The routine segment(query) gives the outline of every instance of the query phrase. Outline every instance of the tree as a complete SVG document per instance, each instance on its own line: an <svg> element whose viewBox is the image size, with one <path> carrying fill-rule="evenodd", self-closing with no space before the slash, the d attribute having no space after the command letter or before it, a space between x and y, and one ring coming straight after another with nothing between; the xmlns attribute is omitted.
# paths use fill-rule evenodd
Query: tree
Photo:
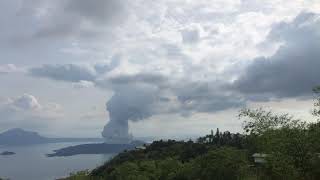
<svg viewBox="0 0 320 180"><path fill-rule="evenodd" d="M319 86L315 88L314 87L313 91L315 95L315 99L313 112L312 112L314 116L319 117L320 117L320 86Z"/></svg>
<svg viewBox="0 0 320 180"><path fill-rule="evenodd" d="M310 140L310 134L306 123L295 119L287 114L281 115L277 115L271 112L265 111L261 109L253 110L246 109L241 111L240 117L247 117L250 119L244 122L244 130L249 133L249 136L258 151L269 155L267 159L267 166L268 174L272 176L275 179L300 179L309 176L313 165L311 163L316 153L312 147L314 146Z"/></svg>
<svg viewBox="0 0 320 180"><path fill-rule="evenodd" d="M107 174L105 179L115 180L122 179L127 180L125 179L132 180L154 180L159 179L159 173L156 167L156 165L154 161L149 161L143 160L145 161L126 162L116 167L115 168L111 173L112 174Z"/></svg>
<svg viewBox="0 0 320 180"><path fill-rule="evenodd" d="M243 118L245 117L249 118L245 121L244 120L244 124L243 128L247 134L261 135L265 132L269 130L273 130L285 127L289 128L293 128L295 127L300 128L304 128L306 124L307 123L305 123L298 119L294 119L293 117L288 114L277 115L273 113L270 111L266 111L260 108L255 110L247 109L242 109L239 114L239 118Z"/></svg>
<svg viewBox="0 0 320 180"><path fill-rule="evenodd" d="M232 148L219 148L214 150L210 151L205 155L198 158L193 161L193 171L195 171L196 177L193 177L193 179L210 180L218 180L222 179L227 180L234 180L245 176L248 172L248 162L247 157L245 151Z"/></svg>

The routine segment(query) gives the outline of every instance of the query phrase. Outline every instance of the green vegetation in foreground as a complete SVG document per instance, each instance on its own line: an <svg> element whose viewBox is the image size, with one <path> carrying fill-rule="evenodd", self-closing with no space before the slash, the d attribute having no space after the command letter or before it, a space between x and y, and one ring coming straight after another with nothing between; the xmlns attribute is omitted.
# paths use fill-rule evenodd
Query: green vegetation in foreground
<svg viewBox="0 0 320 180"><path fill-rule="evenodd" d="M218 130L214 133L198 138L197 142L189 141L186 142L170 140L166 141L156 141L149 145L143 150L134 150L121 153L108 162L90 172L84 171L73 174L65 180L198 180L310 180L315 180L320 179L320 160L319 156L320 150L320 124L319 120L315 123L307 123L303 121L295 119L287 114L283 115L277 115L271 112L260 109L255 110L245 109L240 112L239 118L245 118L243 134L233 134L229 132L222 133ZM254 164L254 163L251 155L256 152L267 154L266 163L262 164ZM320 117L320 98L316 98L314 113L315 117ZM315 93L319 96L320 88L316 88Z"/></svg>

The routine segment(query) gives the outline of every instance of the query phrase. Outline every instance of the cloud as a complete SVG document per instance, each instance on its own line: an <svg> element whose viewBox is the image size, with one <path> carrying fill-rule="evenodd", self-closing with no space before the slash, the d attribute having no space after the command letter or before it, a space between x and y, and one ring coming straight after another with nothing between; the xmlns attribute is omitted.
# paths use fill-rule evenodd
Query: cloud
<svg viewBox="0 0 320 180"><path fill-rule="evenodd" d="M320 73L319 69L320 65L320 53L319 49L320 45L320 16L317 14L307 13L303 13L295 18L293 22L285 23L281 23L274 26L268 37L269 41L281 42L282 44L276 53L270 57L261 57L254 60L246 69L234 83L234 87L242 93L254 96L259 95L270 97L286 98L287 97L297 97L311 94L312 88L320 84Z"/></svg>
<svg viewBox="0 0 320 180"><path fill-rule="evenodd" d="M78 82L76 82L72 84L74 88L78 89L87 88L94 87L94 83L90 81L81 80Z"/></svg>
<svg viewBox="0 0 320 180"><path fill-rule="evenodd" d="M137 73L139 74L127 75L119 75L114 77L110 77L110 79L107 79L114 85L122 85L142 83L151 84L155 84L158 86L164 85L167 83L168 79L168 78L160 74L152 73Z"/></svg>
<svg viewBox="0 0 320 180"><path fill-rule="evenodd" d="M55 120L62 117L60 110L59 105L52 103L40 104L38 100L35 96L28 94L24 94L24 95L17 97L5 99L2 99L0 103L0 111L1 117L0 122L1 128L5 129L18 127L35 129L48 127Z"/></svg>
<svg viewBox="0 0 320 180"><path fill-rule="evenodd" d="M115 26L121 24L127 17L126 7L128 2L125 0L107 0L103 1L99 0L93 0L89 2L85 0L68 0L64 1L60 0L54 1L44 0L42 1L37 0L33 1L24 1L21 9L19 13L23 15L27 15L35 18L42 23L33 34L33 37L40 38L53 38L76 37L96 37L100 30L98 29L105 29L111 26Z"/></svg>
<svg viewBox="0 0 320 180"><path fill-rule="evenodd" d="M212 113L232 108L243 106L243 101L232 94L222 92L215 88L211 88L205 83L191 83L179 81L166 81L168 79L159 75L155 76L151 74L145 74L139 75L128 76L116 79L122 84L118 84L113 88L114 94L108 101L106 105L110 116L110 120L104 128L102 134L107 140L114 139L114 137L130 138L128 131L128 125L129 121L137 122L143 120L145 120L155 115L174 114L178 114L184 116L190 116L198 112ZM114 78L111 84L112 86L115 82Z"/></svg>
<svg viewBox="0 0 320 180"><path fill-rule="evenodd" d="M146 108L146 114L141 110L137 111L142 113L144 118L154 114L171 113L176 113L186 115L186 111L190 114L197 112L207 112L209 113L242 106L244 105L243 99L234 93L225 88L221 82L195 81L190 80L173 76L164 75L163 73L142 71L137 73L128 74L122 73L113 73L113 71L117 71L117 67L122 68L113 63L102 65L96 64L80 68L76 65L62 65L48 66L48 65L30 69L30 73L39 77L43 77L55 80L66 81L73 82L73 86L78 88L89 87L94 85L103 89L108 89L114 91L114 97L111 99L113 103L108 104L116 107L125 109L123 104L128 104L131 108L135 102L138 106L134 109L141 109ZM147 100L149 93L151 100L147 102L140 102L140 98L131 98L139 95L139 94L147 96L141 99ZM128 102L122 103L124 100L119 96L123 96ZM115 105L118 100L120 105ZM119 114L125 114L123 112Z"/></svg>
<svg viewBox="0 0 320 180"><path fill-rule="evenodd" d="M179 101L182 105L183 112L201 112L212 113L233 108L245 107L245 101L241 96L234 93L226 88L219 82L212 82L186 82L179 84L181 85L174 86L174 90L177 97Z"/></svg>
<svg viewBox="0 0 320 180"><path fill-rule="evenodd" d="M82 80L87 81L93 81L95 78L95 70L89 66L72 64L66 64L64 65L45 65L41 67L35 67L30 69L30 71L31 75L41 77L45 77L50 78L56 80L62 80L72 82L78 82Z"/></svg>
<svg viewBox="0 0 320 180"><path fill-rule="evenodd" d="M13 64L6 64L4 65L0 65L0 74L5 74L19 71L19 69Z"/></svg>
<svg viewBox="0 0 320 180"><path fill-rule="evenodd" d="M36 110L41 108L41 106L38 101L34 96L28 94L24 94L24 95L15 99L14 98L11 104L13 105L13 106L23 110Z"/></svg>
<svg viewBox="0 0 320 180"><path fill-rule="evenodd" d="M55 80L71 82L76 83L73 85L89 85L89 82L93 82L99 77L111 71L120 65L121 61L116 55L111 58L110 62L101 62L93 64L47 64L45 65L32 67L28 69L28 74L37 77L41 77Z"/></svg>
<svg viewBox="0 0 320 180"><path fill-rule="evenodd" d="M78 14L84 18L99 23L104 23L115 22L119 21L120 16L124 15L125 7L127 1L121 0L103 0L105 1L97 0L91 0L90 2L85 0L69 0L69 1L66 5L65 9L77 14Z"/></svg>
<svg viewBox="0 0 320 180"><path fill-rule="evenodd" d="M94 84L101 88L110 89L114 91L116 97L121 96L127 97L142 92L146 94L151 93L153 98L147 106L147 114L174 113L184 114L188 112L194 113L199 112L207 112L209 113L245 106L247 100L267 100L273 97L298 97L310 93L313 86L320 84L318 67L320 67L319 54L318 47L320 47L319 27L319 16L311 13L302 13L291 22L283 22L274 26L267 37L267 43L283 43L275 54L269 57L262 57L251 60L244 72L238 72L238 78L230 85L228 79L215 74L216 78L198 79L191 79L189 74L196 70L196 66L190 65L188 70L179 75L173 74L166 74L154 69L140 68L132 73L126 73L128 67L134 65L128 61L127 64L119 63L119 57L115 57L113 61L104 65L96 64L83 67L76 65L65 65L47 66L31 69L31 74L52 79L76 82L82 82L82 84ZM243 69L234 66L231 72L235 73L237 69ZM111 98L114 106L116 99L122 98ZM221 73L223 76L227 73ZM121 105L115 107L121 107Z"/></svg>
<svg viewBox="0 0 320 180"><path fill-rule="evenodd" d="M136 113L141 114L136 117L145 117L143 118L133 118L130 120L140 120L156 114L163 114L170 113L185 115L190 115L197 112L205 112L210 113L232 108L243 106L244 103L241 97L237 96L223 87L221 83L217 82L199 82L182 79L175 77L169 77L162 74L148 73L136 73L138 74L124 75L118 75L99 80L95 82L97 86L106 89L110 89L114 91L114 95L107 104L107 107L112 106L111 109L119 109L121 115L125 115L125 107L129 106L137 111ZM128 110L129 114L133 113L132 110Z"/></svg>
<svg viewBox="0 0 320 180"><path fill-rule="evenodd" d="M32 42L24 41L32 51L18 53L27 56L22 58L17 55L15 59L23 59L34 61L41 60L38 67L31 68L29 72L31 76L69 82L73 88L97 87L114 94L107 106L114 116L123 117L120 121L148 119L153 115L176 114L187 116L199 113L211 113L245 106L248 101L253 99L268 100L272 97L299 97L309 92L313 83L305 79L313 79L317 72L311 73L319 64L311 58L313 52L319 57L315 49L319 44L314 40L318 38L314 30L308 32L307 27L315 27L316 20L310 20L308 15L292 22L292 18L303 9L309 8L301 6L303 1L277 2L291 8L274 7L274 2L219 0L213 2L205 0L195 1L169 0L158 1L140 0L131 1L125 0L95 0L91 1L79 0L54 1L46 0L25 1L20 15L19 28L8 28L9 35L29 36ZM291 60L292 64L287 59L293 59L298 55L303 57L304 61ZM239 68L238 64L248 64L246 69ZM76 110L87 105L85 103L76 105ZM282 44L281 48L274 54L278 44ZM99 63L103 59L111 60L111 62ZM303 79L299 87L294 82ZM256 46L264 42L270 46ZM59 88L65 84L53 84ZM304 63L313 64L308 68ZM100 100L91 103L101 104ZM271 25L283 21L280 25ZM314 42L314 47L307 42ZM77 64L86 61L85 65ZM77 92L88 91L83 89ZM16 54L16 50L11 51Z"/></svg>
<svg viewBox="0 0 320 180"><path fill-rule="evenodd" d="M181 32L183 43L189 44L196 43L200 40L200 32L198 28L196 27L190 27L188 28L181 31Z"/></svg>

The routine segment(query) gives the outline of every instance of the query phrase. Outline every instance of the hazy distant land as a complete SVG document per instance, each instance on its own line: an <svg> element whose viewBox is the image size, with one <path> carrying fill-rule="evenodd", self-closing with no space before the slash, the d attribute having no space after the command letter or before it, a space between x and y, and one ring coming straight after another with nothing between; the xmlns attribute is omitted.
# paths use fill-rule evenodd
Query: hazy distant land
<svg viewBox="0 0 320 180"><path fill-rule="evenodd" d="M47 154L48 157L59 156L69 156L81 154L101 154L118 153L125 150L129 150L133 149L137 146L144 144L146 142L140 141L134 141L128 144L109 144L103 143L103 138L50 138L41 136L37 132L27 131L19 128L15 128L4 132L0 134L0 145L13 146L29 145L38 144L54 143L69 142L92 142L92 144L83 144L72 146L67 147L56 150L51 154ZM100 143L94 143L98 141Z"/></svg>
<svg viewBox="0 0 320 180"><path fill-rule="evenodd" d="M4 132L0 134L0 145L25 145L42 144L49 143L70 142L101 142L104 140L101 138L54 138L44 137L40 135L36 132L29 131L18 128L14 128Z"/></svg>
<svg viewBox="0 0 320 180"><path fill-rule="evenodd" d="M110 144L102 143L98 143L96 144L84 144L73 146L71 146L64 148L56 150L53 151L55 152L51 154L47 154L48 157L63 156L70 156L82 154L112 154L121 152L125 150L130 150L134 149L136 145L134 144Z"/></svg>
<svg viewBox="0 0 320 180"><path fill-rule="evenodd" d="M16 153L9 151L5 151L1 153L0 154L0 155L5 156L14 155Z"/></svg>

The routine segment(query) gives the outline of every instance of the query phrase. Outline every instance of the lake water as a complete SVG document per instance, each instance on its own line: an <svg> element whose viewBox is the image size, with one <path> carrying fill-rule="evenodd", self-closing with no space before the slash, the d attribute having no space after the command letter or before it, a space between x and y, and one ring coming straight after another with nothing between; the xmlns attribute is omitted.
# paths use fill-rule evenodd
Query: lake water
<svg viewBox="0 0 320 180"><path fill-rule="evenodd" d="M46 157L46 154L50 153L54 150L73 145L82 144L85 143L55 143L51 144L46 144L26 146L14 147L10 147L0 146L0 152L7 151L11 151L17 154L10 156L0 156L0 177L5 178L10 178L10 180L55 180L53 179L64 177L68 175L72 172L88 169L92 169L102 164L113 156L113 154L97 155L79 155L67 157Z"/></svg>

